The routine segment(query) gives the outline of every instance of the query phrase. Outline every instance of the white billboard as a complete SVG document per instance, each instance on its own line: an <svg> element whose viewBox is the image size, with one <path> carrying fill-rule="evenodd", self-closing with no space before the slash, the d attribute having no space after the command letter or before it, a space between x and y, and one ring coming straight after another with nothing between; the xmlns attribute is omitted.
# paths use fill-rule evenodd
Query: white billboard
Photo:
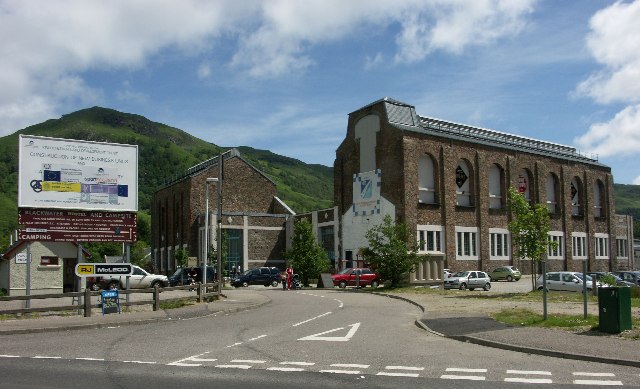
<svg viewBox="0 0 640 389"><path fill-rule="evenodd" d="M138 207L138 145L128 145L23 135L19 136L19 163L18 206L28 208L49 208L118 211L129 211L136 212Z"/></svg>

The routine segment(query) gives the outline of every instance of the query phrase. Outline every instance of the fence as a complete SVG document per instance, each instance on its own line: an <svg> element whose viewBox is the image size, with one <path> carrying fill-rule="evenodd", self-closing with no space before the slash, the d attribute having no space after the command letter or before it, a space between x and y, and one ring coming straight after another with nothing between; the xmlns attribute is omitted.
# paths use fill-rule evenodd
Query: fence
<svg viewBox="0 0 640 389"><path fill-rule="evenodd" d="M87 289L83 292L73 292L57 294L39 294L24 296L0 297L0 314L15 314L28 315L35 312L50 312L78 310L78 314L82 314L86 317L91 317L93 308L101 308L100 292ZM160 302L183 300L194 300L202 302L211 298L218 298L218 282L196 285L196 294L179 295L173 294L167 298L161 300L162 292L179 291L189 291L195 286L179 286L163 288L157 288L119 290L120 300L120 305L125 307L139 305L152 305L154 311L160 310ZM2 309L3 303L22 302L29 302L29 307ZM30 307L33 300L47 302L38 307ZM128 296L135 296L144 297L133 302ZM144 298L150 294L151 298ZM68 303L70 297L72 304ZM170 295L165 292L165 296Z"/></svg>

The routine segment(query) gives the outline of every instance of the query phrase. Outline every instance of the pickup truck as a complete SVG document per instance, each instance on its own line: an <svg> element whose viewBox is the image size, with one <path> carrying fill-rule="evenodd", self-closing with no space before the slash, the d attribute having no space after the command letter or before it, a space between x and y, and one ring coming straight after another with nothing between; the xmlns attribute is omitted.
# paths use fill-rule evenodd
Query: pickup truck
<svg viewBox="0 0 640 389"><path fill-rule="evenodd" d="M132 289L154 288L157 284L158 287L165 287L169 285L168 276L152 274L137 266L133 265L133 274L129 276L129 287ZM102 289L125 289L127 276L121 276L111 275L109 276L101 276L97 282Z"/></svg>

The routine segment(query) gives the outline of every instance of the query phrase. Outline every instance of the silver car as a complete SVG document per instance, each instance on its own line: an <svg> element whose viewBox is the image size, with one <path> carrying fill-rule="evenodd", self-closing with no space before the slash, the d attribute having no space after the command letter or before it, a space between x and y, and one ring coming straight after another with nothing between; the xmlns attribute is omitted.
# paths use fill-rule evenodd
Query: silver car
<svg viewBox="0 0 640 389"><path fill-rule="evenodd" d="M444 282L444 289L458 289L463 290L467 289L471 290L478 289L483 289L486 291L490 290L491 286L490 282L490 278L485 272L479 271L464 271L451 274Z"/></svg>
<svg viewBox="0 0 640 389"><path fill-rule="evenodd" d="M546 274L546 290L582 292L583 290L583 273L577 272L550 272ZM593 289L593 279L587 274L586 283L586 287L589 292ZM542 275L536 280L536 290L542 290L543 284ZM600 286L597 282L596 287Z"/></svg>

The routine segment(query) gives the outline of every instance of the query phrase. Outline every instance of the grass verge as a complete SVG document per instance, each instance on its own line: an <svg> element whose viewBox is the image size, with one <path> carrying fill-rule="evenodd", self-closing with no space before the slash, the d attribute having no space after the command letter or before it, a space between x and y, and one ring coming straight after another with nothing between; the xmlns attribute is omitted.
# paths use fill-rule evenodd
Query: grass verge
<svg viewBox="0 0 640 389"><path fill-rule="evenodd" d="M195 300L191 299L178 299L174 300L170 300L162 301L160 303L160 309L164 310L167 309L171 309L180 308L182 307L194 305L196 303Z"/></svg>

